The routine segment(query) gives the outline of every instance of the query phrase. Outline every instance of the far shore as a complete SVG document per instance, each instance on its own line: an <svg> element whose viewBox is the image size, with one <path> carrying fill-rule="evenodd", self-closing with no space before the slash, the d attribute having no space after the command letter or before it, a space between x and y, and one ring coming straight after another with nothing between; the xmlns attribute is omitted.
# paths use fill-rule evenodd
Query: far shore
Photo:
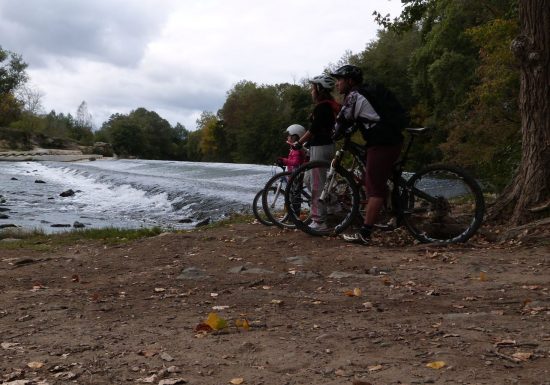
<svg viewBox="0 0 550 385"><path fill-rule="evenodd" d="M113 159L101 156L103 155L91 154L85 154L78 150L45 149L35 149L27 151L0 151L0 161L46 161L69 162L85 160Z"/></svg>

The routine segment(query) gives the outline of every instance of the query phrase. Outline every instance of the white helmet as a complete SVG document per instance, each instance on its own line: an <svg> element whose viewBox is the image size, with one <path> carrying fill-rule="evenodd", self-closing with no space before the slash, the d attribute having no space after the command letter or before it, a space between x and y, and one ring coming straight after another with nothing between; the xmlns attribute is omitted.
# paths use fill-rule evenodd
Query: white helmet
<svg viewBox="0 0 550 385"><path fill-rule="evenodd" d="M284 132L289 134L290 135L297 135L300 137L301 137L305 134L306 130L302 125L297 124L293 124L289 126Z"/></svg>
<svg viewBox="0 0 550 385"><path fill-rule="evenodd" d="M315 76L312 80L311 78L310 83L318 84L322 87L326 89L330 90L334 88L336 82L334 78L328 75L322 74L324 75Z"/></svg>

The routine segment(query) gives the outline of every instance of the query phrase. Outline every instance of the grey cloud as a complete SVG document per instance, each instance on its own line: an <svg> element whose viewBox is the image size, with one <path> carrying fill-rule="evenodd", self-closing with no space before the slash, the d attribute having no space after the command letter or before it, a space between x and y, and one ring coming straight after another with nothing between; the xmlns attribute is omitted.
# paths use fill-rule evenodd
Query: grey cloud
<svg viewBox="0 0 550 385"><path fill-rule="evenodd" d="M0 0L0 33L3 47L23 55L24 60L33 66L40 67L46 65L46 58L54 56L60 56L106 62L119 66L135 66L143 55L147 43L159 30L169 11L169 7L159 7L156 2L117 1L113 2L105 0L95 1L51 0L24 0L18 1Z"/></svg>

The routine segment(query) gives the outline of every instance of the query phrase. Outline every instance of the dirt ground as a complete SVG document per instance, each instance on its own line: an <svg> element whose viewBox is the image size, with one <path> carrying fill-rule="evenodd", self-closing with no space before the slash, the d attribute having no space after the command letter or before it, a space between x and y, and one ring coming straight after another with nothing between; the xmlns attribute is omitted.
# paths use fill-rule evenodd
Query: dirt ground
<svg viewBox="0 0 550 385"><path fill-rule="evenodd" d="M499 243L478 235L467 244L449 246L419 245L401 231L376 235L373 247L350 245L336 238L315 238L296 231L285 231L251 222L181 233L170 233L117 246L88 241L46 252L0 249L0 379L6 384L126 384L131 383L220 385L225 384L265 385L318 384L550 384L550 242L540 237L533 244L526 238ZM228 326L215 331L204 325L210 312L224 319ZM209 324L220 328L224 322L211 317Z"/></svg>

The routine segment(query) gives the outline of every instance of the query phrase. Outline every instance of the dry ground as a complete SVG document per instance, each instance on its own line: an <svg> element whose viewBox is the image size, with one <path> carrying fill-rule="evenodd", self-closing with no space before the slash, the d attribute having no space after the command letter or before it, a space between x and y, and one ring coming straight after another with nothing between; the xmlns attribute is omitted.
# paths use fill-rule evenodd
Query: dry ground
<svg viewBox="0 0 550 385"><path fill-rule="evenodd" d="M336 238L315 238L296 231L286 231L250 223L230 225L184 233L170 233L117 246L88 241L46 252L0 250L0 380L8 384L194 384L217 385L235 383L265 385L308 384L550 384L550 248L544 238L533 245L523 242L492 243L479 236L467 244L444 247L418 245L400 232L377 236L375 245L367 247L346 244ZM228 321L228 328L212 332L195 330L211 311ZM250 323L249 330L235 326L235 321Z"/></svg>

